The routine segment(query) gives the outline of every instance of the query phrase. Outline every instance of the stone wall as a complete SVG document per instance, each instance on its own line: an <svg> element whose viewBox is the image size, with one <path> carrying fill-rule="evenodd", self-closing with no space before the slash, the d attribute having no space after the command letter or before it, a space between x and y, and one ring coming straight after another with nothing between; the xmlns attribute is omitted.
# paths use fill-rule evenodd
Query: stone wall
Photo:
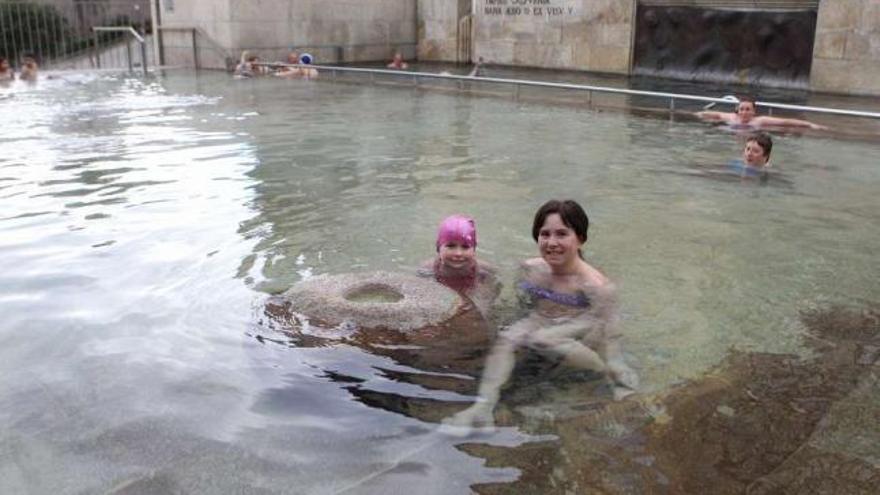
<svg viewBox="0 0 880 495"><path fill-rule="evenodd" d="M225 63L218 63L217 56L237 58L242 50L253 51L268 60L282 60L290 49L308 51L314 55L318 63L385 60L390 58L394 51L400 51L408 58L414 58L416 46L416 0L162 0L162 24L167 27L198 27L201 33L199 55L204 67L223 67ZM191 41L187 39L188 33L174 33L165 31L166 63L192 59Z"/></svg>
<svg viewBox="0 0 880 495"><path fill-rule="evenodd" d="M880 95L880 0L827 0L820 3L811 76L811 86L813 90L854 94Z"/></svg>
<svg viewBox="0 0 880 495"><path fill-rule="evenodd" d="M459 20L471 12L472 0L418 0L418 59L429 61L452 61L467 62L467 60L458 60L458 52Z"/></svg>
<svg viewBox="0 0 880 495"><path fill-rule="evenodd" d="M769 9L755 10L707 7L644 5L638 6L633 54L633 74L666 77L687 80L807 88L813 54L816 13L815 9Z"/></svg>
<svg viewBox="0 0 880 495"><path fill-rule="evenodd" d="M487 63L521 66L582 70L622 74L629 74L630 67L635 0L475 0L475 56L484 58Z"/></svg>

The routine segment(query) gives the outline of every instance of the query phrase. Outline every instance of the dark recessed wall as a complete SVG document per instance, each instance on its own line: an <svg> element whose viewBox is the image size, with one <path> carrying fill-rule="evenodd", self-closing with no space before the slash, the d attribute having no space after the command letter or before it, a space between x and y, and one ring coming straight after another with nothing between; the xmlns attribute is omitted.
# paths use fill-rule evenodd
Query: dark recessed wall
<svg viewBox="0 0 880 495"><path fill-rule="evenodd" d="M712 9L685 7L661 7L640 5L637 10L633 73L686 79L803 87L808 86L817 16L816 10L794 11L753 11Z"/></svg>

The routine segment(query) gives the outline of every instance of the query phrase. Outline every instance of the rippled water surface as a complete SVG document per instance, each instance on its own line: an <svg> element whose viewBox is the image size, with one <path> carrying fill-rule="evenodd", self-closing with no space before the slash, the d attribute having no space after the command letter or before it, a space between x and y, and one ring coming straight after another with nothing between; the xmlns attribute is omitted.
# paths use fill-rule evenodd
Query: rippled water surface
<svg viewBox="0 0 880 495"><path fill-rule="evenodd" d="M407 88L274 80L234 81L224 74L171 73L154 79L80 75L0 88L0 338L0 493L92 493L161 490L191 493L390 493L418 483L425 493L467 493L474 483L511 482L521 474L517 467L491 465L455 446L461 441L435 433L435 424L389 400L465 401L467 396L393 378L413 370L391 359L346 345L300 346L262 324L264 299L311 275L371 270L409 271L432 254L435 225L446 215L460 211L477 218L480 257L499 266L504 284L499 314L514 313L512 286L518 261L537 253L530 235L531 214L546 198L571 197L584 203L592 221L586 257L620 285L628 357L641 376L645 393L657 393L708 372L732 349L806 355L800 312L828 304L867 305L879 299L876 248L880 243L880 143L871 140L843 141L818 136L776 135L773 178L763 185L718 174L742 147L733 133L699 124L496 98L475 98ZM537 440L516 427L477 440L506 447ZM572 399L552 387L533 401L549 408Z"/></svg>

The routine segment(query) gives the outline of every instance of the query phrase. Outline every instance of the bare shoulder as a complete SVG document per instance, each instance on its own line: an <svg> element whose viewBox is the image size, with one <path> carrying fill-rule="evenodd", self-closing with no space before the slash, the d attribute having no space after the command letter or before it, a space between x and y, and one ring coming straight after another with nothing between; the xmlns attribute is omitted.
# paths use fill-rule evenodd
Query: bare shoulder
<svg viewBox="0 0 880 495"><path fill-rule="evenodd" d="M498 274L497 268L493 265L482 261L477 261L477 273L481 279L490 279L497 278Z"/></svg>
<svg viewBox="0 0 880 495"><path fill-rule="evenodd" d="M545 275L550 273L550 267L542 258L538 257L524 260L520 263L520 267L524 275L528 277L540 275Z"/></svg>
<svg viewBox="0 0 880 495"><path fill-rule="evenodd" d="M498 270L494 265L478 260L477 263L477 268L480 272L488 274L495 275Z"/></svg>
<svg viewBox="0 0 880 495"><path fill-rule="evenodd" d="M584 262L584 269L582 273L582 279L583 285L597 291L602 291L613 290L613 284L609 278L596 268Z"/></svg>

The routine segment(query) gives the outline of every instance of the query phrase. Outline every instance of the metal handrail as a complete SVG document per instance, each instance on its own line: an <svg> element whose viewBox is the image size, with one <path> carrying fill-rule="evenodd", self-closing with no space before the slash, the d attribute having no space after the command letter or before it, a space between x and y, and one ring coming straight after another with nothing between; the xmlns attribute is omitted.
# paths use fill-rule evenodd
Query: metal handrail
<svg viewBox="0 0 880 495"><path fill-rule="evenodd" d="M95 34L95 39L96 61L98 68L100 68L100 55L98 51L98 40L97 33L102 31L105 32L126 32L132 35L140 45L141 49L141 62L144 74L147 75L148 71L147 67L146 46L145 40L132 26L119 26L115 27L105 26L96 26L91 28ZM131 59L130 46L128 48L128 60L129 72L133 71L133 67Z"/></svg>
<svg viewBox="0 0 880 495"><path fill-rule="evenodd" d="M313 65L307 65L312 68L330 71L335 76L336 72L364 73L373 75L380 74L413 79L414 84L418 84L418 78L455 80L461 81L495 83L515 86L518 92L520 86L562 89L602 93L668 98L670 111L675 111L675 101L679 100L709 103L723 103L734 104L739 101L728 97L711 97L687 94L618 88L588 85L487 77L477 77L457 75L383 69ZM767 108L871 118L880 119L880 112L872 112L853 110L758 101L755 105ZM274 67L302 67L302 64L289 64L288 63L260 63L259 65Z"/></svg>

